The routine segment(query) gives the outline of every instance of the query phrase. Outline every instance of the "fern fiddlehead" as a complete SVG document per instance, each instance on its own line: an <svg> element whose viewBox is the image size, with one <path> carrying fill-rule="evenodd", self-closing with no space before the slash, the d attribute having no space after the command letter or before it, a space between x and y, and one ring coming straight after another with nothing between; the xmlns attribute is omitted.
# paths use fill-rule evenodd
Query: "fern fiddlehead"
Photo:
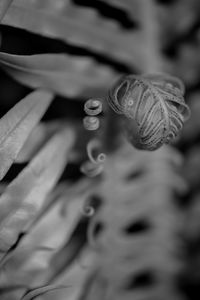
<svg viewBox="0 0 200 300"><path fill-rule="evenodd" d="M189 117L190 111L184 100L184 87L181 81L175 77L169 75L159 74L151 74L138 76L134 75L129 75L121 78L109 92L108 101L111 107L117 114L121 114L124 118L124 127L128 139L132 145L139 149L150 150L150 151L158 149L162 145L170 142L178 135L183 126L183 124Z"/></svg>

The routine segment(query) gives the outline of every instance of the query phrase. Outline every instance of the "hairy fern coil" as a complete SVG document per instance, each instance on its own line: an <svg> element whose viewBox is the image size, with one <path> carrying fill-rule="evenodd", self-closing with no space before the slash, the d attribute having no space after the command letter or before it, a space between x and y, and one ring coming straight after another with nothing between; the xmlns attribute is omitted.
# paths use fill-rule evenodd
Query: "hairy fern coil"
<svg viewBox="0 0 200 300"><path fill-rule="evenodd" d="M150 74L141 76L133 75L123 76L114 86L109 93L108 102L113 110L117 113L123 115L124 125L128 139L135 148L147 150L155 150L164 144L168 143L178 135L183 126L183 124L188 118L190 114L190 110L184 99L184 85L178 78L164 74Z"/></svg>

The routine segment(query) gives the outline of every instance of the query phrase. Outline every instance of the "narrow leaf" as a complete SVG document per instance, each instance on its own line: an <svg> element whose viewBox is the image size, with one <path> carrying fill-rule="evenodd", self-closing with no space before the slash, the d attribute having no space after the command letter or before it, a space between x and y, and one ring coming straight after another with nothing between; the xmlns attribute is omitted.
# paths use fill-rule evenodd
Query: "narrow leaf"
<svg viewBox="0 0 200 300"><path fill-rule="evenodd" d="M23 266L28 262L29 264L29 259L35 254L38 252L44 252L48 253L53 251L54 249L49 247L41 246L34 245L34 243L27 245L24 247L22 246L18 247L13 251L7 252L7 253L1 261L0 264L0 270L7 262L6 269L7 269L6 274L10 274L9 273L8 269L10 268L12 273L13 273L13 265L14 267L14 268L18 268L22 270Z"/></svg>
<svg viewBox="0 0 200 300"><path fill-rule="evenodd" d="M0 169L0 180L4 177L11 165L16 158L23 145L31 132L35 126L39 121L45 112L50 103L52 99L52 94L46 91L41 90L33 92L27 96L14 106L0 121L0 162L1 160Z"/></svg>
<svg viewBox="0 0 200 300"><path fill-rule="evenodd" d="M17 240L20 233L29 229L28 228L34 220L44 203L49 193L55 185L66 165L68 154L74 142L74 133L70 130L67 129L56 134L51 139L29 164L7 188L4 194L0 198L0 251L5 254Z"/></svg>
<svg viewBox="0 0 200 300"><path fill-rule="evenodd" d="M21 290L19 289L24 289L26 288L27 290L27 286L25 285L8 285L10 286L0 287L0 295L2 296L4 294L8 293L12 291Z"/></svg>
<svg viewBox="0 0 200 300"><path fill-rule="evenodd" d="M46 285L48 286L38 287L40 288L35 288L29 291L20 299L23 300L31 300L36 299L36 297L40 296L47 293L48 292L60 289L69 287L70 286L56 285Z"/></svg>
<svg viewBox="0 0 200 300"><path fill-rule="evenodd" d="M50 90L57 94L64 96L77 96L77 94L84 96L91 96L92 89L96 88L105 90L108 86L114 75L110 68L100 65L97 67L93 60L88 58L69 56L71 55L57 54L40 54L28 56L17 55L13 55L5 53L0 53L0 66L16 80L25 85L35 88L42 88Z"/></svg>
<svg viewBox="0 0 200 300"><path fill-rule="evenodd" d="M61 249L53 255L50 261L49 266L48 274L47 278L47 282L50 283L54 282L57 278L59 276L70 266L79 255L83 249L86 244L86 238L87 234L86 234L89 221L87 217L83 217L77 224L74 230L71 234L70 238L67 238L67 240Z"/></svg>
<svg viewBox="0 0 200 300"><path fill-rule="evenodd" d="M1 22L9 7L13 1L14 0L1 0L0 9L0 22Z"/></svg>

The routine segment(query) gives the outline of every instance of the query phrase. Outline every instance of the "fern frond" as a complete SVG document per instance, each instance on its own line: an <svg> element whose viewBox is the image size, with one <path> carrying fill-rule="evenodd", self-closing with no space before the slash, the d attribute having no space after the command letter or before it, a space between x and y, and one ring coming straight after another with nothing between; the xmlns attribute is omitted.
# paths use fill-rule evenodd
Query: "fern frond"
<svg viewBox="0 0 200 300"><path fill-rule="evenodd" d="M53 97L51 93L47 91L42 90L38 90L33 92L27 96L13 107L0 121L0 158L1 162L0 169L0 179L3 178L20 151L23 145L33 129L37 124L47 109L51 102Z"/></svg>
<svg viewBox="0 0 200 300"><path fill-rule="evenodd" d="M1 253L3 254L7 252L16 241L20 233L27 230L43 205L48 194L55 185L65 166L67 161L67 155L73 143L74 138L72 132L68 130L55 135L30 163L17 177L14 181L9 184L6 190L0 199L0 229Z"/></svg>
<svg viewBox="0 0 200 300"><path fill-rule="evenodd" d="M67 43L77 46L82 47L107 56L111 58L128 64L128 66L138 67L144 69L144 64L141 53L145 50L143 43L144 42L140 37L140 30L135 30L134 26L127 31L119 27L117 23L106 19L98 15L94 9L78 6L70 1L59 1L59 5L55 5L48 1L41 3L37 0L29 2L22 0L16 0L11 6L3 21L3 24L25 29L35 33L43 35L48 37L60 39ZM136 22L141 20L142 16L142 11L140 8L140 1L136 0L132 0L133 4L127 5L129 10L132 11L133 7L137 6L137 17Z"/></svg>
<svg viewBox="0 0 200 300"><path fill-rule="evenodd" d="M104 205L95 216L90 225L89 234L91 245L97 253L96 270L93 270L86 284L89 288L84 287L87 292L82 299L146 299L179 299L179 295L175 288L174 282L180 271L182 265L178 237L181 227L179 211L174 199L174 191L183 193L188 186L174 170L180 163L180 156L170 148L164 147L154 153L141 153L125 147L125 151L108 158L105 169L104 180L100 186L99 193L103 200Z"/></svg>
<svg viewBox="0 0 200 300"><path fill-rule="evenodd" d="M93 95L89 91L96 88L105 90L108 86L108 84L112 79L115 73L107 66L96 65L94 61L88 58L78 57L73 57L72 55L62 54L40 54L28 56L14 55L0 52L0 66L13 77L18 81L23 84L33 88L40 88L47 89L59 95L73 97L78 95L88 97Z"/></svg>

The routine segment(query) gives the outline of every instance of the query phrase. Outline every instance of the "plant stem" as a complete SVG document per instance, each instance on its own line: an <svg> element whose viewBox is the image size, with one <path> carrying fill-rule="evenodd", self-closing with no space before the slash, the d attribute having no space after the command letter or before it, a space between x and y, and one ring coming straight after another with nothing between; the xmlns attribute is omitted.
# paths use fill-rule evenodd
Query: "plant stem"
<svg viewBox="0 0 200 300"><path fill-rule="evenodd" d="M119 147L122 134L122 125L121 127L122 121L121 116L114 112L106 102L107 105L106 110L106 115L103 131L103 151L105 151L105 153L110 153L114 151Z"/></svg>

